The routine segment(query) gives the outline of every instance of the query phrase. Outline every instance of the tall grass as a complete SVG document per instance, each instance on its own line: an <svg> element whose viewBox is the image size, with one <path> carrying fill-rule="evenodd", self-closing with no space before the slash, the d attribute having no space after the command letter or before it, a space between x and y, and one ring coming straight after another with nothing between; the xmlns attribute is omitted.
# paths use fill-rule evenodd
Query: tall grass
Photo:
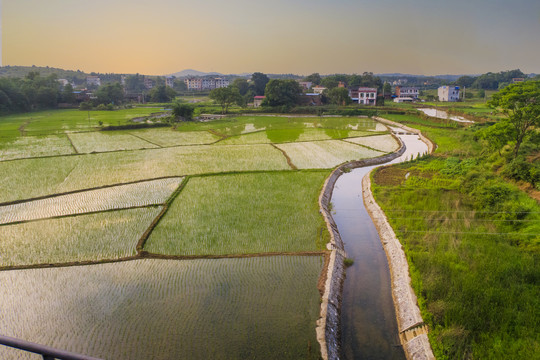
<svg viewBox="0 0 540 360"><path fill-rule="evenodd" d="M375 195L404 246L411 268L413 283L424 317L430 328L430 341L438 359L488 358L493 359L534 359L540 352L540 287L538 281L540 273L540 205L517 189L498 178L482 165L481 159L435 158L428 157L411 163L380 170L374 175Z"/></svg>

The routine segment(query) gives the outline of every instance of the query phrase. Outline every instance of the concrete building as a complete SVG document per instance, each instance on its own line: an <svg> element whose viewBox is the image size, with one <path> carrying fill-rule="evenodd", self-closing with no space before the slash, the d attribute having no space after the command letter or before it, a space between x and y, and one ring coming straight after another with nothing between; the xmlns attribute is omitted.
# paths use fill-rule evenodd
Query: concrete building
<svg viewBox="0 0 540 360"><path fill-rule="evenodd" d="M414 87L408 87L396 86L395 91L396 97L399 98L408 98L417 99L419 95L419 91L418 88Z"/></svg>
<svg viewBox="0 0 540 360"><path fill-rule="evenodd" d="M154 87L154 83L152 79L145 77L144 80L144 84L147 89L152 89Z"/></svg>
<svg viewBox="0 0 540 360"><path fill-rule="evenodd" d="M202 79L198 78L188 78L184 80L188 90L202 90Z"/></svg>
<svg viewBox="0 0 540 360"><path fill-rule="evenodd" d="M349 95L353 101L359 104L368 105L375 105L377 97L377 89L375 88L360 87L356 89L349 89Z"/></svg>
<svg viewBox="0 0 540 360"><path fill-rule="evenodd" d="M189 78L184 80L188 90L213 90L213 89L226 87L230 84L229 80L221 78Z"/></svg>
<svg viewBox="0 0 540 360"><path fill-rule="evenodd" d="M299 85L301 86L303 90L309 90L312 86L312 82L300 81L298 81Z"/></svg>
<svg viewBox="0 0 540 360"><path fill-rule="evenodd" d="M325 91L323 90L327 90L327 88L323 86L319 85L316 85L316 86L312 88L313 92L319 94L321 94Z"/></svg>
<svg viewBox="0 0 540 360"><path fill-rule="evenodd" d="M439 101L450 102L455 102L459 101L460 89L458 86L442 86L438 88L438 93Z"/></svg>
<svg viewBox="0 0 540 360"><path fill-rule="evenodd" d="M174 77L166 77L165 80L165 85L172 88L174 87Z"/></svg>
<svg viewBox="0 0 540 360"><path fill-rule="evenodd" d="M86 81L88 86L101 86L101 81L99 77L97 76L87 76Z"/></svg>

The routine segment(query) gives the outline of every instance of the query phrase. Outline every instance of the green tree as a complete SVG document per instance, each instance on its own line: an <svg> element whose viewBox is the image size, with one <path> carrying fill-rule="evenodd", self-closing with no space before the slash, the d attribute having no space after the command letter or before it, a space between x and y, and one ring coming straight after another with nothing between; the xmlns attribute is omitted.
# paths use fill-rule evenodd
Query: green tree
<svg viewBox="0 0 540 360"><path fill-rule="evenodd" d="M137 74L129 76L126 77L125 82L125 86L127 91L132 92L140 92L145 90L146 89L144 83L144 77L140 75L137 72Z"/></svg>
<svg viewBox="0 0 540 360"><path fill-rule="evenodd" d="M329 100L332 104L341 105L346 105L351 104L352 100L349 95L349 91L345 88L336 87L327 91L327 96Z"/></svg>
<svg viewBox="0 0 540 360"><path fill-rule="evenodd" d="M270 106L292 106L298 103L300 96L302 93L302 88L298 82L294 80L287 80L271 79L266 86L264 95L266 96L265 103Z"/></svg>
<svg viewBox="0 0 540 360"><path fill-rule="evenodd" d="M226 114L230 105L234 103L238 102L242 100L241 96L237 87L229 86L229 87L213 89L209 95L210 98L220 104L222 110L222 114Z"/></svg>
<svg viewBox="0 0 540 360"><path fill-rule="evenodd" d="M69 83L65 85L62 92L62 101L65 103L73 104L76 100L75 94L73 92L73 88L71 84Z"/></svg>
<svg viewBox="0 0 540 360"><path fill-rule="evenodd" d="M304 78L304 81L314 83L312 84L317 85L321 84L322 79L319 73L314 73Z"/></svg>
<svg viewBox="0 0 540 360"><path fill-rule="evenodd" d="M507 114L507 119L503 120L509 122L513 129L514 135L515 145L513 153L515 159L518 155L519 149L524 139L540 126L540 81L528 81L510 85L497 92L488 103L490 106L502 109L503 113Z"/></svg>
<svg viewBox="0 0 540 360"><path fill-rule="evenodd" d="M247 80L247 79L242 78L238 78L233 81L232 86L237 88L241 96L245 96L249 90L249 84Z"/></svg>
<svg viewBox="0 0 540 360"><path fill-rule="evenodd" d="M152 88L149 93L149 94L151 101L156 102L169 102L175 98L177 94L176 93L172 88L167 86L163 84L162 84Z"/></svg>
<svg viewBox="0 0 540 360"><path fill-rule="evenodd" d="M267 83L269 82L269 78L265 74L258 72L256 72L252 74L251 81L251 86L253 91L255 95L260 96L264 95Z"/></svg>
<svg viewBox="0 0 540 360"><path fill-rule="evenodd" d="M386 95L391 95L392 93L392 87L389 82L385 82L383 86L383 94Z"/></svg>
<svg viewBox="0 0 540 360"><path fill-rule="evenodd" d="M98 90L96 91L97 101L98 104L107 104L111 103L115 105L121 104L124 98L124 94L123 87L118 83L111 83L113 84L108 84L100 86Z"/></svg>
<svg viewBox="0 0 540 360"><path fill-rule="evenodd" d="M188 121L192 120L194 111L194 107L192 105L188 104L184 104L179 102L175 102L172 106L172 113L175 119L178 119L182 121Z"/></svg>
<svg viewBox="0 0 540 360"><path fill-rule="evenodd" d="M514 129L510 123L506 120L502 120L493 125L486 128L478 131L475 136L480 139L485 140L489 148L494 151L498 151L499 155L501 155L501 149L510 141L514 138Z"/></svg>

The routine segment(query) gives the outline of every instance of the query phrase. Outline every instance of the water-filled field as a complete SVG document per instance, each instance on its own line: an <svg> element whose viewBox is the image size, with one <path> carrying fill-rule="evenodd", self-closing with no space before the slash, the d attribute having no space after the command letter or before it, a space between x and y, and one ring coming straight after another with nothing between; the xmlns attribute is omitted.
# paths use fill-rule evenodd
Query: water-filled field
<svg viewBox="0 0 540 360"><path fill-rule="evenodd" d="M8 271L0 272L2 291L0 295L0 330L2 334L102 358L122 360L155 359L247 359L264 358L287 359L318 359L320 350L315 336L315 325L319 312L319 295L316 284L324 262L320 256L276 256L260 258L199 260L143 260L78 267ZM21 352L0 347L0 359L33 359Z"/></svg>
<svg viewBox="0 0 540 360"><path fill-rule="evenodd" d="M248 358L319 359L320 351L315 334L315 323L319 316L320 297L317 286L323 263L322 255L329 236L318 208L319 191L332 168L344 162L383 155L396 147L385 126L365 117L241 116L212 121L179 123L173 127L101 131L102 126L135 124L129 119L146 115L160 110L144 108L105 112L71 110L40 112L0 118L0 269L0 304L0 333L80 353L111 359L187 358L192 359L243 359ZM0 359L25 358L18 352L0 347ZM179 260L187 255L198 260ZM211 259L207 257L235 257L227 259Z"/></svg>

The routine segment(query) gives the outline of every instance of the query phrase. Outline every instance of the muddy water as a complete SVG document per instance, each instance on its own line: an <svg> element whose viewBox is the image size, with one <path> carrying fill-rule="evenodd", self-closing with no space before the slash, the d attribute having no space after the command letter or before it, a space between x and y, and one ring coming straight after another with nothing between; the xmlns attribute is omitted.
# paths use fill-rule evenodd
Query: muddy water
<svg viewBox="0 0 540 360"><path fill-rule="evenodd" d="M342 339L343 359L406 359L399 343L398 330L391 292L391 281L387 259L376 229L363 204L361 180L374 166L355 169L341 176L337 181L332 195L333 215L344 243L348 257L354 259L354 264L347 269L343 292L342 313ZM399 135L408 150L399 158L391 163L400 162L427 151L427 146L415 135Z"/></svg>

